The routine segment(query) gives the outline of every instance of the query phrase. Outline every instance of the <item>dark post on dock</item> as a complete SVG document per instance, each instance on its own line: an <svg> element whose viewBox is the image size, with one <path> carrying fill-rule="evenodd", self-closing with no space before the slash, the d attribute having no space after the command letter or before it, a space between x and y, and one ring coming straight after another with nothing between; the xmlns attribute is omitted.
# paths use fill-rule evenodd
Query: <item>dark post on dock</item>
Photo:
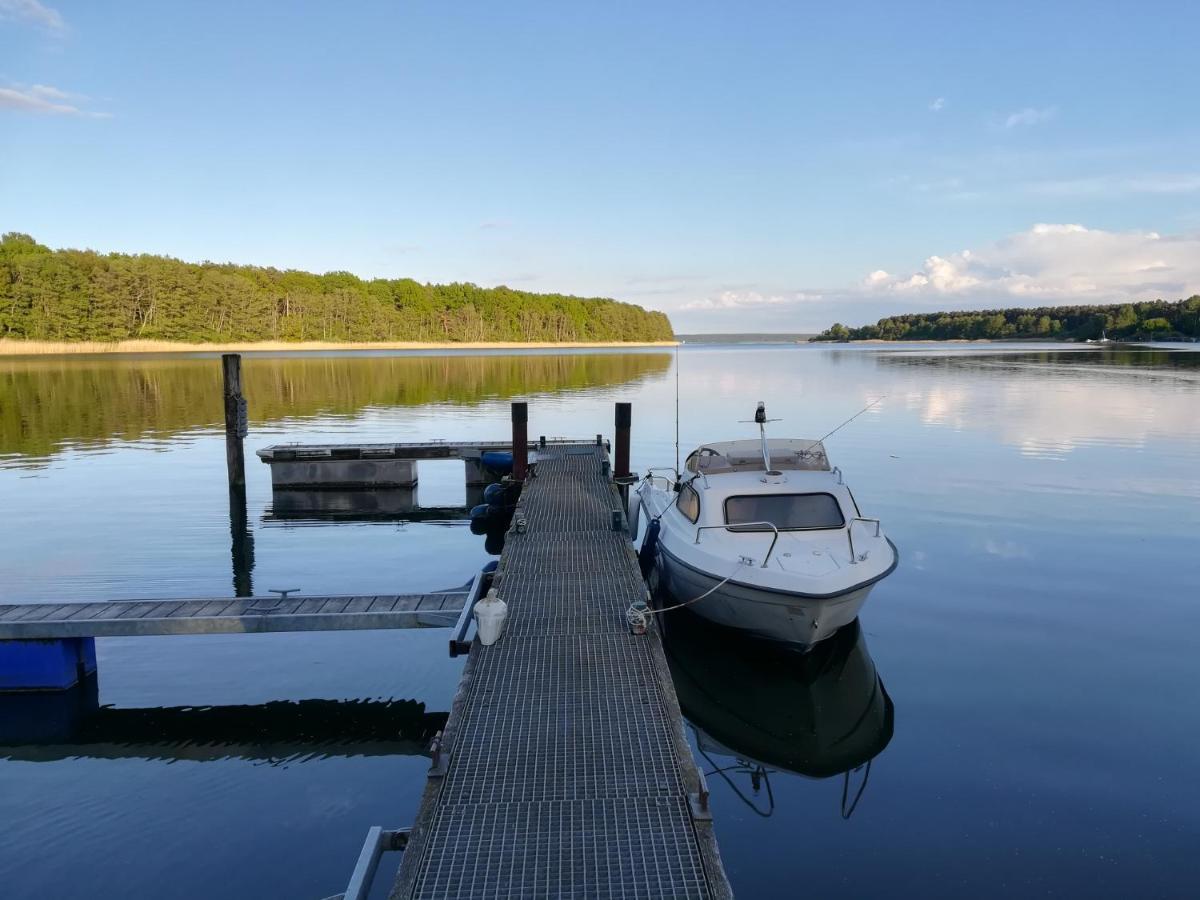
<svg viewBox="0 0 1200 900"><path fill-rule="evenodd" d="M513 459L512 478L517 481L524 481L527 473L528 456L527 435L528 405L524 402L513 402L511 416L512 422L512 447Z"/></svg>
<svg viewBox="0 0 1200 900"><path fill-rule="evenodd" d="M245 474L243 440L246 435L248 427L246 402L242 394L241 369L241 358L239 354L222 354L222 361L224 392L224 407L228 479L230 488L245 488Z"/></svg>
<svg viewBox="0 0 1200 900"><path fill-rule="evenodd" d="M629 466L631 425L631 403L618 401L615 405L615 444L614 477L619 479L630 476Z"/></svg>

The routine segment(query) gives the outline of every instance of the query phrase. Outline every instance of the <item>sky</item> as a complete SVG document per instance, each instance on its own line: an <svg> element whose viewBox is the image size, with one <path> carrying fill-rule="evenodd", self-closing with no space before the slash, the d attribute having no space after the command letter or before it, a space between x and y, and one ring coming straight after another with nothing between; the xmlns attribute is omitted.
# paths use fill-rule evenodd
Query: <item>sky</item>
<svg viewBox="0 0 1200 900"><path fill-rule="evenodd" d="M678 332L819 331L835 321L856 325L901 312L1181 297L1200 292L1200 5L1193 2L883 3L652 3L184 2L0 0L0 231L21 231L48 245L274 266L611 297L666 311Z"/></svg>

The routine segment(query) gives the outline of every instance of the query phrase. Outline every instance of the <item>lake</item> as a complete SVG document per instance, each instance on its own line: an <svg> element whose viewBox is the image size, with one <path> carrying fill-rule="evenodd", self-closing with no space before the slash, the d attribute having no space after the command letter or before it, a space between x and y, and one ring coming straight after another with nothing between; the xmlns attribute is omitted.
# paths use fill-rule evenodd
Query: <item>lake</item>
<svg viewBox="0 0 1200 900"><path fill-rule="evenodd" d="M676 358L683 454L702 441L754 436L754 403L765 399L775 436L821 437L876 399L883 399L825 442L866 515L879 516L902 556L898 570L875 588L859 622L805 658L727 639L686 616L668 621L668 649L694 747L709 779L720 851L738 896L1194 897L1200 889L1200 783L1195 764L1200 733L1200 353L1180 350L1039 345L686 346L679 352L249 355L243 365L249 411L247 516L231 516L225 481L219 362L214 356L0 359L0 602L203 596L294 587L312 595L419 592L460 586L491 557L452 509L464 503L461 463L421 463L418 496L427 516L328 517L272 495L268 470L251 451L273 443L506 438L511 399L529 400L531 436L611 435L615 400L633 402L633 469L674 463ZM368 826L410 823L425 781L424 743L449 708L463 661L449 659L443 629L382 632L99 639L99 683L60 699L0 698L1 733L46 718L47 734L0 745L0 879L5 897L324 897L343 889ZM99 702L81 727L54 732L53 716ZM389 860L376 881L384 896L396 864Z"/></svg>

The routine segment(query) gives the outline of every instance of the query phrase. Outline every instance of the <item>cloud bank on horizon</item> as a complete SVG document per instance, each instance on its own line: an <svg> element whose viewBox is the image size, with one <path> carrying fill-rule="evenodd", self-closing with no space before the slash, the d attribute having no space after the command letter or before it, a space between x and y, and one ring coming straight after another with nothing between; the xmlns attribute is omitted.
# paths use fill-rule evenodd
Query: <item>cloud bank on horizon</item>
<svg viewBox="0 0 1200 900"><path fill-rule="evenodd" d="M1113 232L1072 224L1036 224L1027 230L972 249L927 257L916 271L894 274L878 268L853 285L765 292L758 290L724 290L681 304L680 311L732 314L751 310L769 313L780 326L788 319L811 322L815 310L851 325L864 324L891 313L1026 306L1129 302L1154 299L1180 299L1200 292L1200 234L1166 236L1153 232Z"/></svg>

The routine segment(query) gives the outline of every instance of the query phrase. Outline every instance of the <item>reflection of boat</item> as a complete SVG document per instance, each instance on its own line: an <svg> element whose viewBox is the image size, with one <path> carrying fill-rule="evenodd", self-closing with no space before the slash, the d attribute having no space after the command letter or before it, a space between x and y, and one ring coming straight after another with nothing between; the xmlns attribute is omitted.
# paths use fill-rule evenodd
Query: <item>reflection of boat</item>
<svg viewBox="0 0 1200 900"><path fill-rule="evenodd" d="M734 778L738 774L748 775L755 791L772 771L784 771L819 779L844 774L843 815L851 813L866 784L871 761L889 745L893 732L894 708L870 656L857 620L803 656L752 639L740 638L683 610L670 614L666 629L666 648L673 679L683 713L695 729L699 750L713 766L710 772L726 779L741 794ZM851 774L861 772L859 788L851 790ZM733 763L719 764L716 756L733 757Z"/></svg>
<svg viewBox="0 0 1200 900"><path fill-rule="evenodd" d="M654 520L645 538L667 589L704 618L763 637L804 647L812 646L855 619L874 584L895 570L899 556L876 519L863 518L838 469L832 469L821 441L767 439L765 406L760 402L754 419L760 428L760 441L730 441L703 445L691 454L674 482L647 476L634 497ZM631 522L637 518L637 506L631 509Z"/></svg>

